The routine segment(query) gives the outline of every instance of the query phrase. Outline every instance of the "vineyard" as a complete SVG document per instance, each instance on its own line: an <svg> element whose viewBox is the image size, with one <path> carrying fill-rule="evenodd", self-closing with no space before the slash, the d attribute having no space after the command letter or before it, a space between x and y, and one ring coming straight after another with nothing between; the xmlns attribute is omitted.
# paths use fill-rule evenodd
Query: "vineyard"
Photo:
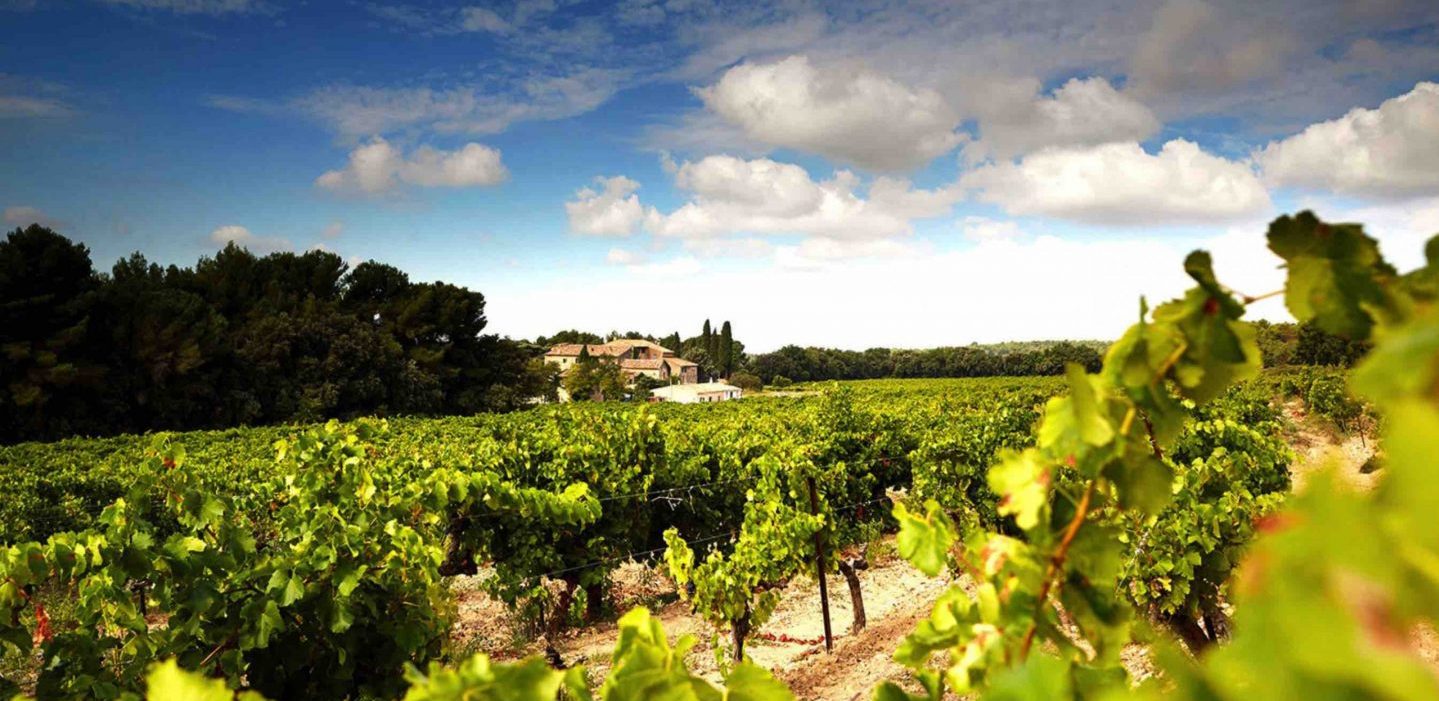
<svg viewBox="0 0 1439 701"><path fill-rule="evenodd" d="M900 555L925 575L955 579L893 655L910 672L873 690L884 701L975 694L984 698L1439 698L1439 678L1408 646L1413 628L1439 613L1439 481L1426 472L1439 451L1438 354L1439 244L1430 244L1430 267L1399 276L1356 225L1325 225L1306 214L1274 222L1270 246L1289 266L1286 300L1295 317L1377 344L1350 379L1335 370L1262 374L1243 296L1219 285L1203 252L1184 261L1195 288L1151 310L1110 348L1096 375L1074 365L1063 378L877 381L816 385L814 394L684 406L564 405L505 415L358 422L24 444L0 450L0 601L0 691L49 698L319 698L790 698L788 689L746 657L746 643L764 635L785 584L824 572L862 629L864 546L892 537ZM461 654L454 640L457 577L469 578L547 641L569 627L621 616L610 668L600 679L552 654L512 663ZM1293 498L1283 402L1298 402L1345 432L1383 432L1385 482L1373 496L1344 492L1321 479ZM664 572L716 639L720 687L693 674L685 658L695 640L671 641L647 610L612 611L614 571L635 560ZM1135 641L1150 646L1161 674L1134 686L1119 663L1119 651Z"/></svg>

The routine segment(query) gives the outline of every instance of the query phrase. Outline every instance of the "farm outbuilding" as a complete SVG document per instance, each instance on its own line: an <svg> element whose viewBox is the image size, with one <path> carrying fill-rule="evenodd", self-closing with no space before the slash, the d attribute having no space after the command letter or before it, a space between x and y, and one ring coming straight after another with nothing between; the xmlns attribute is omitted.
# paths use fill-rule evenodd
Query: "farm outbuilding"
<svg viewBox="0 0 1439 701"><path fill-rule="evenodd" d="M651 394L656 400L680 403L701 403L723 401L742 398L743 391L738 387L720 382L709 382L705 383L671 385L652 389Z"/></svg>

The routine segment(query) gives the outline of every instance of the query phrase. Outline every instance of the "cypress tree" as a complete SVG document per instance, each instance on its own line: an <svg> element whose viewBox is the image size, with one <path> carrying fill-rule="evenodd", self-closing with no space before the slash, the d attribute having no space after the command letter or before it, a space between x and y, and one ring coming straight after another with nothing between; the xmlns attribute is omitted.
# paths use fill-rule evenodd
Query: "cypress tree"
<svg viewBox="0 0 1439 701"><path fill-rule="evenodd" d="M701 337L702 347L706 356L703 364L713 370L715 360L714 349L714 341L711 329L710 321L706 319L703 326Z"/></svg>
<svg viewBox="0 0 1439 701"><path fill-rule="evenodd" d="M733 346L731 323L727 320L723 323L720 335L719 363L724 377L728 378L732 372L733 368Z"/></svg>

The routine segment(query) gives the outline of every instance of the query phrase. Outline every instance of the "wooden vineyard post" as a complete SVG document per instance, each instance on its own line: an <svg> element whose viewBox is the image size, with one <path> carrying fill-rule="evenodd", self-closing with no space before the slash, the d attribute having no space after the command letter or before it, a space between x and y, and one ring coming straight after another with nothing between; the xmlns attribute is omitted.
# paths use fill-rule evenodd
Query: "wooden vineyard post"
<svg viewBox="0 0 1439 701"><path fill-rule="evenodd" d="M832 650L832 638L828 595L827 594L825 548L823 529L815 533L816 557L824 633L825 647L827 651ZM817 492L814 478L812 476L807 478L811 510L812 514L818 514L818 507Z"/></svg>

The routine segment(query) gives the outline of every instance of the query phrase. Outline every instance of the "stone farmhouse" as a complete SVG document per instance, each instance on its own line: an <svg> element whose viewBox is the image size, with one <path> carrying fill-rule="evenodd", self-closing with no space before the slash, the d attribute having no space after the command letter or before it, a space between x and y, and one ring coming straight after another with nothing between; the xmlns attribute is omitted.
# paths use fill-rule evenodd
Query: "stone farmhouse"
<svg viewBox="0 0 1439 701"><path fill-rule="evenodd" d="M694 384L698 382L698 364L679 357L674 351L645 340L617 339L603 344L559 344L549 349L545 355L545 361L559 366L562 373L568 371L578 360L582 348L586 349L590 357L600 361L617 363L621 371L631 383L638 376L647 376L666 384Z"/></svg>

